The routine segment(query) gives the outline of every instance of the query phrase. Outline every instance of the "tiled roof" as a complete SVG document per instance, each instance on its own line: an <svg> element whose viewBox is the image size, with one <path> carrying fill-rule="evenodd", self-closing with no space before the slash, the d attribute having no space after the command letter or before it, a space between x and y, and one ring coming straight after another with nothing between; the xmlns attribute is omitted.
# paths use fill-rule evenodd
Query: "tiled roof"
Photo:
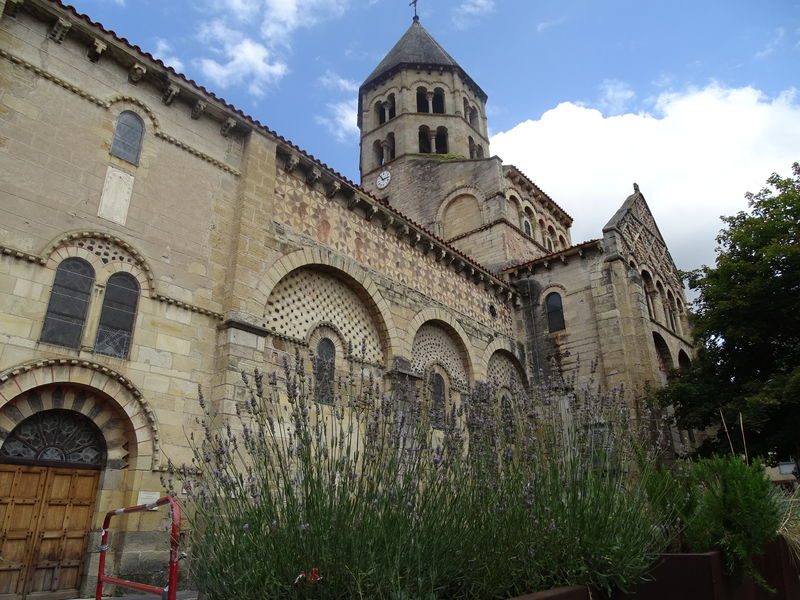
<svg viewBox="0 0 800 600"><path fill-rule="evenodd" d="M551 262L555 259L559 259L574 254L580 254L583 250L601 247L602 239L591 239L571 246L562 250L548 254L544 256L515 265L507 267L501 271L501 274L506 274L513 275L515 271L524 270L528 270L533 267Z"/></svg>
<svg viewBox="0 0 800 600"><path fill-rule="evenodd" d="M458 70L470 84L474 86L484 102L486 98L486 94L466 73L455 60L427 31L416 17L411 26L362 84L363 87L404 66L412 67L440 67Z"/></svg>
<svg viewBox="0 0 800 600"><path fill-rule="evenodd" d="M543 196L559 211L571 222L575 220L557 203L547 194L523 172L519 168L514 165L503 165L504 170L512 170L526 181L531 186Z"/></svg>

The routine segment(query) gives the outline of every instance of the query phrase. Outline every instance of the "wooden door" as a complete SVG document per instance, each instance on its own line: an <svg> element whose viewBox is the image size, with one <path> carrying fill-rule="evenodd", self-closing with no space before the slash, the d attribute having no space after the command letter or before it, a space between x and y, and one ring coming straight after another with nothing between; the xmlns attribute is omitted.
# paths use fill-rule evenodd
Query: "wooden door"
<svg viewBox="0 0 800 600"><path fill-rule="evenodd" d="M0 464L0 510L2 514L3 529L0 541L0 556L6 560L0 561L0 600L57 600L77 597L86 546L86 538L90 528L99 475L98 470Z"/></svg>

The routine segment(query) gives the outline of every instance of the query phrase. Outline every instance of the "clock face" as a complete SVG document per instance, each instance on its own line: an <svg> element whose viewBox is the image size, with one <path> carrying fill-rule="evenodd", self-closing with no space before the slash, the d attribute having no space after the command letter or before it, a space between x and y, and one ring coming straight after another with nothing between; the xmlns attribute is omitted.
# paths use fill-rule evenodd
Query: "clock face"
<svg viewBox="0 0 800 600"><path fill-rule="evenodd" d="M389 184L391 180L391 173L385 170L380 173L378 177L376 182L376 186L380 189L386 188Z"/></svg>

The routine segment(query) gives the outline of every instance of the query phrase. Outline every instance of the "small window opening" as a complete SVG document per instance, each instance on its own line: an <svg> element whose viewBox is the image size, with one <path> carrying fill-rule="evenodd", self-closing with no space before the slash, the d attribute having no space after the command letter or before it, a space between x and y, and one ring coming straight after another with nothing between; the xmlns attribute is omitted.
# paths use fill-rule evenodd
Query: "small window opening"
<svg viewBox="0 0 800 600"><path fill-rule="evenodd" d="M448 154L448 133L446 127L439 127L436 132L435 141L435 149L437 154Z"/></svg>
<svg viewBox="0 0 800 600"><path fill-rule="evenodd" d="M324 404L333 404L334 398L334 387L335 361L336 349L334 344L328 337L323 337L319 342L317 346L317 353L315 359L315 368L316 398L317 402Z"/></svg>
<svg viewBox="0 0 800 600"><path fill-rule="evenodd" d="M419 130L419 153L431 153L431 140L430 131L427 126L421 126Z"/></svg>
<svg viewBox="0 0 800 600"><path fill-rule="evenodd" d="M383 148L381 142L382 141L376 140L373 144L374 161L377 167L384 165Z"/></svg>
<svg viewBox="0 0 800 600"><path fill-rule="evenodd" d="M417 113L426 113L430 112L427 94L427 89L422 87L417 89L416 100L417 98Z"/></svg>
<svg viewBox="0 0 800 600"><path fill-rule="evenodd" d="M430 419L432 428L437 429L443 429L445 424L445 385L444 378L438 373L433 373L431 377L431 396Z"/></svg>
<svg viewBox="0 0 800 600"><path fill-rule="evenodd" d="M440 88L435 88L432 103L432 113L443 114L445 113L445 97L444 90Z"/></svg>
<svg viewBox="0 0 800 600"><path fill-rule="evenodd" d="M548 294L545 300L545 305L549 331L552 332L560 331L565 329L565 323L561 296L557 292L553 292Z"/></svg>

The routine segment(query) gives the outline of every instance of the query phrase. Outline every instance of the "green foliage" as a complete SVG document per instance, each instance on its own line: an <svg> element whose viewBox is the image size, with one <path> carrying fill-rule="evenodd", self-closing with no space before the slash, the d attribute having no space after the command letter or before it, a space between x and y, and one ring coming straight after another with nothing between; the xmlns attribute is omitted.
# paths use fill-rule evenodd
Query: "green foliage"
<svg viewBox="0 0 800 600"><path fill-rule="evenodd" d="M680 463L673 469L662 473L660 484L671 490L665 497L678 518L672 530L672 535L677 544L677 550L696 552L723 551L728 572L739 574L746 573L758 581L761 579L752 566L751 557L762 552L765 545L777 536L782 524L783 510L780 499L765 474L763 466L756 464L748 465L737 456L718 456L693 462Z"/></svg>
<svg viewBox="0 0 800 600"><path fill-rule="evenodd" d="M794 163L793 177L783 178L774 173L767 181L769 185L756 194L748 193L750 211L723 218L726 227L717 238L719 245L715 267L704 267L687 275L688 285L700 293L694 307L693 330L698 348L698 357L689 370L678 373L660 395L663 402L674 406L680 427L700 429L720 424L720 409L730 428L738 429L732 436L738 452L743 450L738 426L739 414L743 416L746 437L752 454L800 457L800 439L796 434L800 424L800 164ZM710 448L727 447L727 441L717 436Z"/></svg>
<svg viewBox="0 0 800 600"><path fill-rule="evenodd" d="M248 394L237 417L223 418L204 403L203 435L193 441L194 463L178 470L177 476L189 496L193 579L210 598L368 598L372 599L501 598L560 585L586 584L602 590L629 589L640 580L665 541L663 530L655 525L650 493L638 481L647 477L654 459L633 443L639 437L628 421L628 409L620 396L544 386L525 393L518 389L509 405L497 403L498 391L482 385L470 391L468 402L447 414L443 431L432 429L429 397L417 397L405 380L395 380L390 398L379 394L374 383L354 375L339 384L334 406L319 405L300 358L280 376L246 378Z"/></svg>

